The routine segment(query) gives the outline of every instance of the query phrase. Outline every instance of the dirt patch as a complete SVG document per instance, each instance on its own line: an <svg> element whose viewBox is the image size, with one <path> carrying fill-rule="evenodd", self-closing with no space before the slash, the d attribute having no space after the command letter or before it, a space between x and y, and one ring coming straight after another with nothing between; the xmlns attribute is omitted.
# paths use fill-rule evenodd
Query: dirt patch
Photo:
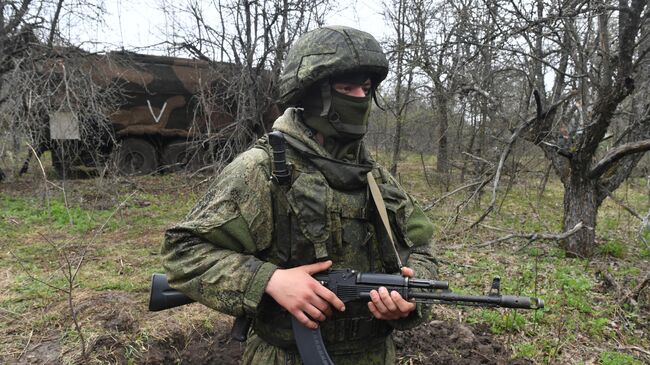
<svg viewBox="0 0 650 365"><path fill-rule="evenodd" d="M415 329L395 332L394 339L396 344L398 355L402 362L410 364L424 364L431 365L442 364L469 365L473 364L516 365L532 364L532 360L520 359L510 360L511 354L509 350L491 334L487 325L473 326L457 322L445 321L432 321Z"/></svg>
<svg viewBox="0 0 650 365"><path fill-rule="evenodd" d="M62 347L61 341L56 338L52 339L45 339L33 344L29 344L25 350L16 361L15 364L56 364L60 362L60 355Z"/></svg>
<svg viewBox="0 0 650 365"><path fill-rule="evenodd" d="M488 326L472 326L456 322L440 321L433 321L412 330L395 332L395 340L399 362L405 364L422 364L433 365L437 364L456 365L485 364L506 365L520 365L533 364L528 359L510 359L511 354L503 344L489 332ZM169 337L149 344L149 350L141 360L143 364L172 363L193 364L235 365L239 363L244 346L229 339L230 323L220 322L213 331L202 333L197 332L188 337L181 331L175 332Z"/></svg>
<svg viewBox="0 0 650 365"><path fill-rule="evenodd" d="M193 365L191 364L222 365L234 365L239 364L243 350L243 344L230 339L230 323L226 322L218 322L214 329L202 333L198 331L194 331L188 334L183 331L174 331L170 337L149 343L149 350L144 354L140 360L142 364L172 364L179 363Z"/></svg>

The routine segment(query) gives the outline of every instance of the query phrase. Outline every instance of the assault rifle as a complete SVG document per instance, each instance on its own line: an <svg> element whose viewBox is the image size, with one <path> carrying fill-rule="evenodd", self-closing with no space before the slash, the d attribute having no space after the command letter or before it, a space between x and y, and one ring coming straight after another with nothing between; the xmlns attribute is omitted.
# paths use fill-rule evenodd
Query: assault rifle
<svg viewBox="0 0 650 365"><path fill-rule="evenodd" d="M451 291L447 281L441 281L410 278L391 274L358 272L348 269L342 270L331 270L314 275L315 279L334 293L345 303L358 300L370 301L370 291L383 287L391 291L395 290L405 299L427 304L468 305L486 307L498 307L528 309L540 309L544 307L544 301L539 298L520 296L500 295L500 278L494 277L489 294L485 296L456 294ZM313 330L305 327L292 316L292 327L297 346L303 362L307 365L329 365L333 364L324 345L319 329ZM153 274L152 279L149 306L149 311L159 311L191 303L195 301L182 293L170 287L164 274ZM231 334L234 340L245 341L250 323L250 319L243 317L238 317L235 321Z"/></svg>

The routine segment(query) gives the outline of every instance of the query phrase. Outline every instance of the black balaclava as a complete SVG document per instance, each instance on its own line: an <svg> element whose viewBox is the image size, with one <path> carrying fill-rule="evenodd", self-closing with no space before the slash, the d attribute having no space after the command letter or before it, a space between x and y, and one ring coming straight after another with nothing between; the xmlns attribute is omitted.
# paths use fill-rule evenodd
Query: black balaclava
<svg viewBox="0 0 650 365"><path fill-rule="evenodd" d="M361 84L370 77L364 74L356 74L342 76L332 80L326 80L311 88L305 95L302 100L304 123L313 130L323 135L324 139L324 147L335 159L358 162L361 141L367 130L373 90L364 97L355 97L339 93L333 90L333 83L338 82L351 82Z"/></svg>

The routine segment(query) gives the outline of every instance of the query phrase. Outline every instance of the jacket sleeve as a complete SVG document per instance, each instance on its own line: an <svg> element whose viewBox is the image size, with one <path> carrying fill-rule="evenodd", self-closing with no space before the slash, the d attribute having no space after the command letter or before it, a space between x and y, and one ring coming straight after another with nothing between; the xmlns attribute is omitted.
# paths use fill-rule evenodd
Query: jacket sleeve
<svg viewBox="0 0 650 365"><path fill-rule="evenodd" d="M437 279L437 262L433 253L433 226L419 206L413 202L413 211L406 222L405 232L406 236L413 244L409 258L405 265L411 268L415 271L415 278ZM431 305L426 305L418 302L416 309L407 317L401 320L393 321L390 324L395 328L401 330L412 328L431 319Z"/></svg>
<svg viewBox="0 0 650 365"><path fill-rule="evenodd" d="M203 198L196 205L183 221L167 230L162 248L163 262L170 285L202 304L224 313L236 316L245 314L254 315L261 300L267 283L277 266L254 257L257 253L270 245L272 238L272 205L266 164L268 160L265 151L253 149L241 155L225 168Z"/></svg>

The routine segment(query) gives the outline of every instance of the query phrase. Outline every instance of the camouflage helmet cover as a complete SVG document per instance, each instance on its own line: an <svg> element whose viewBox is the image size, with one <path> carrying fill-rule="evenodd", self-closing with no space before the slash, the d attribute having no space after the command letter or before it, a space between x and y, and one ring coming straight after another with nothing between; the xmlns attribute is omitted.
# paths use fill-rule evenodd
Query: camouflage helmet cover
<svg viewBox="0 0 650 365"><path fill-rule="evenodd" d="M377 40L370 34L353 28L342 26L329 26L310 31L299 38L293 45L288 53L279 82L280 103L287 105L294 105L310 87L322 80L328 79L333 76L355 72L365 72L370 73L374 87L386 78L388 71L388 62Z"/></svg>

